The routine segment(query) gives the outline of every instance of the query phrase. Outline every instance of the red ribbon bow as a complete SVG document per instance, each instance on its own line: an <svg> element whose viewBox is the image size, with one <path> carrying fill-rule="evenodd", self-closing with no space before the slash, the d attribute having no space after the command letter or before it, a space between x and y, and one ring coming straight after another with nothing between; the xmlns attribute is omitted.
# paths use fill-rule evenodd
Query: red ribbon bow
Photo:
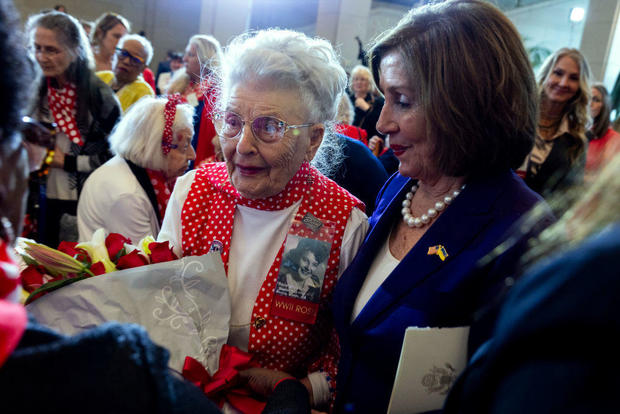
<svg viewBox="0 0 620 414"><path fill-rule="evenodd" d="M247 414L261 413L266 404L253 398L250 390L243 387L239 387L237 379L239 375L239 371L258 366L252 359L252 355L242 351L235 347L224 344L220 354L219 369L212 377L207 371L200 362L191 357L187 356L184 365L182 375L188 380L203 390L203 391L210 399L221 407L226 401L230 404L237 410Z"/></svg>
<svg viewBox="0 0 620 414"><path fill-rule="evenodd" d="M168 101L165 106L164 112L165 122L162 138L162 150L164 154L168 154L172 147L173 147L172 143L173 139L172 126L175 118L177 105L182 104L185 102L183 98L180 94L176 93L168 96Z"/></svg>

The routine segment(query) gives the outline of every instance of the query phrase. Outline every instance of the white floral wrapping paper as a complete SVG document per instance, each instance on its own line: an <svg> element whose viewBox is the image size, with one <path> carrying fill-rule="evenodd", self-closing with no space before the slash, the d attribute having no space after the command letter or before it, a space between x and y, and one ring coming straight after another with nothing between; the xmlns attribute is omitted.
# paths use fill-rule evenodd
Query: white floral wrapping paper
<svg viewBox="0 0 620 414"><path fill-rule="evenodd" d="M65 334L71 335L96 326L107 321L115 321L140 324L145 327L154 342L168 349L171 354L169 366L176 371L181 372L186 355L198 360L212 373L217 371L220 351L228 336L231 306L228 284L220 254L214 252L201 256L189 256L178 260L119 271L90 278L68 285L39 298L27 306L28 311L41 323Z"/></svg>

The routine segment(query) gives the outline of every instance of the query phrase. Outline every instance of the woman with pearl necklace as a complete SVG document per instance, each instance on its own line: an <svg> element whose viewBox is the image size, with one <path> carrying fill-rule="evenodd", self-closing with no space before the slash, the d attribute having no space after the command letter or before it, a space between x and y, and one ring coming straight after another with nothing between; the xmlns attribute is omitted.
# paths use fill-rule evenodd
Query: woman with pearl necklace
<svg viewBox="0 0 620 414"><path fill-rule="evenodd" d="M533 146L537 117L537 91L534 76L518 33L510 21L496 8L483 1L446 1L414 9L392 30L382 35L370 52L373 77L386 98L376 129L389 137L389 144L400 164L398 172L391 177L380 192L367 236L356 257L339 280L334 296L334 322L340 336L341 356L339 365L337 411L363 413L386 412L407 327L451 327L468 326L478 319L477 329L469 331L469 352L488 338L494 314L492 306L507 281L516 275L520 255L524 251L525 235L511 235L514 225L541 199L512 170L521 164ZM543 221L551 221L549 214L543 214Z"/></svg>

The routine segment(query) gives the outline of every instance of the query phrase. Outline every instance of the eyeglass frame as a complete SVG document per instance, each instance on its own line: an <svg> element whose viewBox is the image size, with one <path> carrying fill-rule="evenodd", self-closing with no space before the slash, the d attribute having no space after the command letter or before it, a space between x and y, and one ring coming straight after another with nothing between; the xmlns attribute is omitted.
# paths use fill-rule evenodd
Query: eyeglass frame
<svg viewBox="0 0 620 414"><path fill-rule="evenodd" d="M240 115L233 111L224 110L215 112L212 115L212 121L218 135L227 140L233 140L239 138L243 133L246 123L249 122L251 131L254 137L261 142L268 143L273 143L281 141L285 134L291 129L296 130L300 128L309 127L314 125L317 123L308 123L296 125L290 125L286 122L276 117L264 115L256 117L250 121L244 120ZM257 135L252 126L255 121L261 118L269 118L277 121L284 125L284 130L282 133L282 137L272 141L266 141L262 139ZM238 133L233 137L226 137L220 134L216 125L218 118L226 113L231 113L237 116L241 121L241 127Z"/></svg>
<svg viewBox="0 0 620 414"><path fill-rule="evenodd" d="M115 48L118 60L128 57L129 59L130 64L131 64L136 67L145 64L146 59L142 58L138 56L135 56L125 49L117 47ZM135 63L135 60L139 61L137 62L139 63Z"/></svg>

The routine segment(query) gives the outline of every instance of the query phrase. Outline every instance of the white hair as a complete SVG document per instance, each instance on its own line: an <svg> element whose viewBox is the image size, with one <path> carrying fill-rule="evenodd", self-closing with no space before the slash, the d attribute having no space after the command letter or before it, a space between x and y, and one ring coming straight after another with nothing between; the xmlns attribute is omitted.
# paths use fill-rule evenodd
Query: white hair
<svg viewBox="0 0 620 414"><path fill-rule="evenodd" d="M306 122L324 123L326 132L321 146L312 163L328 177L333 169L337 168L342 152L336 140L330 139L336 117L338 104L347 84L346 73L340 64L333 48L328 41L318 38L311 38L301 33L288 30L271 29L239 35L226 48L220 71L221 91L217 107L224 109L230 92L235 85L253 81L274 83L279 89L298 90L301 96L302 102L307 109L309 118ZM330 144L332 149L325 151Z"/></svg>
<svg viewBox="0 0 620 414"><path fill-rule="evenodd" d="M342 94L338 107L338 111L336 120L340 123L347 125L352 125L355 115L355 111L350 99L346 94Z"/></svg>
<svg viewBox="0 0 620 414"><path fill-rule="evenodd" d="M201 65L201 77L210 77L214 73L218 71L222 57L222 51L219 41L212 36L198 34L191 37L188 42L187 48L193 45L196 49L197 57ZM181 68L174 75L166 92L167 94L178 93L183 93L190 81L189 75L186 72L186 68Z"/></svg>
<svg viewBox="0 0 620 414"><path fill-rule="evenodd" d="M151 42L143 36L136 34L125 34L118 42L119 48L122 48L127 40L134 40L140 43L147 55L145 61L145 65L149 65L152 59L153 55L153 48Z"/></svg>
<svg viewBox="0 0 620 414"><path fill-rule="evenodd" d="M141 167L156 170L164 170L166 166L166 159L161 146L165 121L164 112L165 106L168 100L162 97L158 98L146 96L135 103L121 119L110 136L109 141L112 152L128 160ZM181 104L176 107L176 113L172 128L173 134L185 128L193 129L193 120L194 108L187 104Z"/></svg>

